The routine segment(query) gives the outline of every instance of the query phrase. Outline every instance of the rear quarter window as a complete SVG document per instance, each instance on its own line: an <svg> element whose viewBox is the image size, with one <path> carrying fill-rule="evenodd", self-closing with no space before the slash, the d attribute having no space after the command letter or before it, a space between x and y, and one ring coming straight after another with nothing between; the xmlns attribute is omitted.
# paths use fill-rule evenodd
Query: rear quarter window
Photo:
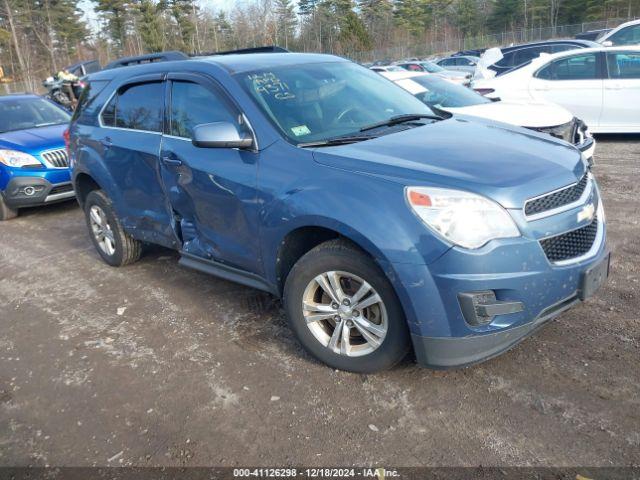
<svg viewBox="0 0 640 480"><path fill-rule="evenodd" d="M85 113L89 107L93 104L95 100L105 88L111 80L96 80L94 81L85 81L86 85L83 90L78 101L78 104L72 118L73 123L76 121L83 122L87 119Z"/></svg>

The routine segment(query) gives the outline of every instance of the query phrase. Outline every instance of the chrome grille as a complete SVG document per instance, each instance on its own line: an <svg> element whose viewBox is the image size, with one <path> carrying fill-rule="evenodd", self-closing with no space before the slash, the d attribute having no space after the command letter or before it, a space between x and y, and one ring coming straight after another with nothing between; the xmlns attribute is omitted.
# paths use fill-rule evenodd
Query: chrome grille
<svg viewBox="0 0 640 480"><path fill-rule="evenodd" d="M50 167L55 168L66 168L69 166L67 154L65 149L57 149L44 152L40 155L43 159Z"/></svg>
<svg viewBox="0 0 640 480"><path fill-rule="evenodd" d="M575 230L562 234L541 240L540 243L549 261L554 262L558 262L582 256L590 250L596 238L598 229L598 218L596 215L590 224Z"/></svg>
<svg viewBox="0 0 640 480"><path fill-rule="evenodd" d="M532 216L570 204L579 200L587 187L589 178L588 173L584 173L586 174L576 183L567 187L527 201L524 210L526 216Z"/></svg>

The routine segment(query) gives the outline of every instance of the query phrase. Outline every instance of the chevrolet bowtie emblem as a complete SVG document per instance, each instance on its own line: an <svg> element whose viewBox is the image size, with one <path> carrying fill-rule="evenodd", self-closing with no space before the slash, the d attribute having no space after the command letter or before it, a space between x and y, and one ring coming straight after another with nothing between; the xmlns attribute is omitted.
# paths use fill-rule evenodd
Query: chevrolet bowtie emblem
<svg viewBox="0 0 640 480"><path fill-rule="evenodd" d="M584 220L592 220L594 216L595 210L595 206L592 204L588 204L583 207L577 214L577 220L578 222L582 222Z"/></svg>

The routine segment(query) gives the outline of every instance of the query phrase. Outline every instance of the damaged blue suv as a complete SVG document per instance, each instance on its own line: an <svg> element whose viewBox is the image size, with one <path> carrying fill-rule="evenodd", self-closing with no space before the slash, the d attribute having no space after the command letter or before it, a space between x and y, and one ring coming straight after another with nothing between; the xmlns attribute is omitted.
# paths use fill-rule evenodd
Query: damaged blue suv
<svg viewBox="0 0 640 480"><path fill-rule="evenodd" d="M574 146L544 134L495 122L432 110L404 90L365 68L335 56L286 53L221 55L122 68L92 74L70 127L70 157L73 183L97 252L108 265L121 266L137 261L146 242L179 250L182 265L260 289L282 298L292 331L311 354L332 367L357 372L373 372L393 366L412 349L419 364L435 368L459 367L485 360L509 349L550 319L593 294L607 279L609 264L603 207L598 187L585 159Z"/></svg>

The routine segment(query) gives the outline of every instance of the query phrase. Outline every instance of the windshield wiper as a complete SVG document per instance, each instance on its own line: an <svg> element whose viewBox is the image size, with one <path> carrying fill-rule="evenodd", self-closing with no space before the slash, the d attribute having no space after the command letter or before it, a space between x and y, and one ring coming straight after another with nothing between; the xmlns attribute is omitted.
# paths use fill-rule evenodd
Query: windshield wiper
<svg viewBox="0 0 640 480"><path fill-rule="evenodd" d="M298 146L301 147L313 147L332 146L349 144L372 139L377 137L376 136L366 135L351 135L347 136L336 137L312 142L299 143Z"/></svg>
<svg viewBox="0 0 640 480"><path fill-rule="evenodd" d="M443 117L437 115L429 114L404 114L394 116L384 121L378 122L361 128L360 132L371 130L381 127L388 126L392 126L403 123L422 119L443 120Z"/></svg>

